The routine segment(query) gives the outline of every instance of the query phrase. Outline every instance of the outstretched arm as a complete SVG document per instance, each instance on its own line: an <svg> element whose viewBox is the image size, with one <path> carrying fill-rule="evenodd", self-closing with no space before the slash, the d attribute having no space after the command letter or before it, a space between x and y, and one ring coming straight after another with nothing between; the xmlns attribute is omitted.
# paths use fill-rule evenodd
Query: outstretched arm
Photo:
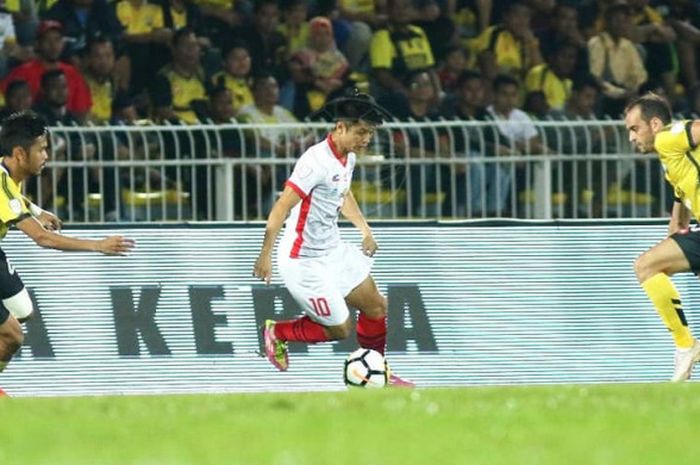
<svg viewBox="0 0 700 465"><path fill-rule="evenodd" d="M356 200L353 195L352 191L348 191L344 202L341 211L344 217L351 221L351 223L361 231L363 238L363 253L368 256L373 256L378 248L377 244L373 237L372 232L366 220L361 212Z"/></svg>
<svg viewBox="0 0 700 465"><path fill-rule="evenodd" d="M42 225L36 218L27 216L15 225L36 243L42 247L68 251L91 251L98 252L108 255L125 255L134 247L134 242L121 236L112 236L99 240L93 240L74 238L63 235L46 229Z"/></svg>
<svg viewBox="0 0 700 465"><path fill-rule="evenodd" d="M295 190L288 186L286 186L280 197L274 205L268 217L262 248L254 266L253 276L263 279L268 285L270 281L272 272L272 251L277 237L286 218L293 207L301 201L301 197Z"/></svg>

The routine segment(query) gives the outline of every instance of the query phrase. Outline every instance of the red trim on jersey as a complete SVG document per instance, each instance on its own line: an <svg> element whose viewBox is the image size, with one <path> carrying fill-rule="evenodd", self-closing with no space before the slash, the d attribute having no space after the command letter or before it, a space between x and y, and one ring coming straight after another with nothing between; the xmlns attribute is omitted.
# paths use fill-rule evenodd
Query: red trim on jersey
<svg viewBox="0 0 700 465"><path fill-rule="evenodd" d="M344 156L339 153L332 139L331 134L329 134L326 139L332 152L338 161L344 166L346 166L347 162L347 156Z"/></svg>
<svg viewBox="0 0 700 465"><path fill-rule="evenodd" d="M306 223L310 209L312 196L312 192L311 192L303 199L297 223L296 227L297 237L293 245L290 255L291 258L298 258L303 242L303 233Z"/></svg>
<svg viewBox="0 0 700 465"><path fill-rule="evenodd" d="M293 191L294 190L303 200L307 195L301 188L291 181L287 180L285 184L286 187L290 187Z"/></svg>

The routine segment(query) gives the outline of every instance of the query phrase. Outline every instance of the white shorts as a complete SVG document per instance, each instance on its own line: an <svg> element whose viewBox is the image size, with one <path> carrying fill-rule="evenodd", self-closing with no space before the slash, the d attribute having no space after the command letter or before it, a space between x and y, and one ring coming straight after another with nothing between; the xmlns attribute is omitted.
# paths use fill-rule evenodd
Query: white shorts
<svg viewBox="0 0 700 465"><path fill-rule="evenodd" d="M349 318L349 311L344 298L368 277L373 263L373 259L364 255L359 249L340 240L339 245L327 255L319 257L309 257L291 258L283 250L278 257L278 265L280 273L288 290L307 315L315 321L325 326L335 326L343 323Z"/></svg>

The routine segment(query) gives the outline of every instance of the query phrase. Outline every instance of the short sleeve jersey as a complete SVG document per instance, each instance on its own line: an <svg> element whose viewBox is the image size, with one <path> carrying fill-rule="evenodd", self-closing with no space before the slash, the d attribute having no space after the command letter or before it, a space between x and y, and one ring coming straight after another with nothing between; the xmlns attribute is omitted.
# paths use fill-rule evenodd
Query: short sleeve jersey
<svg viewBox="0 0 700 465"><path fill-rule="evenodd" d="M389 69L395 74L405 74L409 71L423 70L434 67L435 62L430 43L423 29L417 26L409 25L408 32L400 35L394 34L388 29L380 29L373 34L370 45L370 57L371 67L377 69Z"/></svg>
<svg viewBox="0 0 700 465"><path fill-rule="evenodd" d="M340 238L337 222L340 211L350 188L356 156L352 151L344 158L340 156L329 135L326 139L309 148L298 160L286 185L294 190L303 199L292 210L286 222L285 230L281 245L281 253L286 254L291 258L323 256L339 244Z"/></svg>
<svg viewBox="0 0 700 465"><path fill-rule="evenodd" d="M700 150L692 139L691 132L692 121L678 121L668 126L656 134L654 145L665 172L665 176L673 188L675 196L692 212L696 219L700 219L700 190L698 186L700 178Z"/></svg>
<svg viewBox="0 0 700 465"><path fill-rule="evenodd" d="M4 165L0 165L0 240L5 237L10 227L31 215L26 200L21 192L22 183L16 183L10 176Z"/></svg>

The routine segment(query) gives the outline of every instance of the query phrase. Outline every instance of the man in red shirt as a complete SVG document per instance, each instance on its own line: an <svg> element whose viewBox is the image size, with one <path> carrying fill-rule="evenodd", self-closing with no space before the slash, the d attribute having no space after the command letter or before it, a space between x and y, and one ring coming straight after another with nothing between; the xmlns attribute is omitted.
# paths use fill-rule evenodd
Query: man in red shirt
<svg viewBox="0 0 700 465"><path fill-rule="evenodd" d="M27 62L13 69L0 85L0 90L4 93L8 83L17 80L23 80L28 82L35 103L41 88L41 77L47 70L60 69L65 74L68 86L68 94L67 109L73 113L81 120L85 117L92 105L90 90L79 70L72 65L59 61L64 45L64 40L61 30L62 26L58 21L47 20L40 23L37 30L37 40L36 44L37 58Z"/></svg>

